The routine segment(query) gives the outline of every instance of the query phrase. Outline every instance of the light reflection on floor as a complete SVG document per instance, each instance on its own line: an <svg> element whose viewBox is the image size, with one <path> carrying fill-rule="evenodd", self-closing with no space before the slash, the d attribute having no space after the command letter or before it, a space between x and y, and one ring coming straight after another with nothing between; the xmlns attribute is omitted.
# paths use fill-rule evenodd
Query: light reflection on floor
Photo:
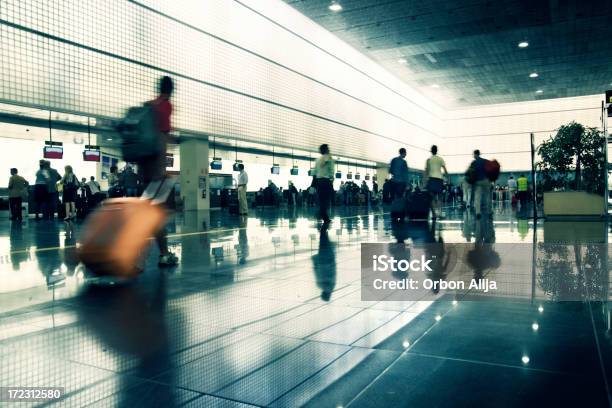
<svg viewBox="0 0 612 408"><path fill-rule="evenodd" d="M175 216L169 226L171 248L182 260L178 268L158 270L153 249L144 276L130 285L90 285L88 275L74 258L80 225L29 221L19 226L0 220L0 386L65 386L68 393L63 406L285 406L429 406L431 395L439 396L439 406L475 406L489 404L518 406L538 402L562 406L579 399L582 406L606 404L609 367L608 304L603 302L550 302L530 273L514 275L506 283L516 289L506 300L494 302L455 302L441 294L426 300L361 301L360 283L360 244L366 242L392 243L405 233L408 240L437 238L449 244L486 242L500 244L571 241L607 243L610 228L605 223L538 223L538 228L506 206L496 208L493 220L478 220L458 208L447 208L447 217L437 223L393 225L380 208L336 209L334 221L326 236L319 233L312 210L258 209L242 220L222 212L192 213Z"/></svg>

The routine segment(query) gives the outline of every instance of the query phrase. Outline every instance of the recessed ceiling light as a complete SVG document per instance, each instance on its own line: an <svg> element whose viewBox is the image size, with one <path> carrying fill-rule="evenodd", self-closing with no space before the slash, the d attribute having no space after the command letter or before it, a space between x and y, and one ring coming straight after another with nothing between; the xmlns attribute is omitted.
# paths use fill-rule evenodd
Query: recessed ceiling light
<svg viewBox="0 0 612 408"><path fill-rule="evenodd" d="M518 43L518 47L521 48L525 48L529 46L529 43L527 41L523 41L523 42Z"/></svg>
<svg viewBox="0 0 612 408"><path fill-rule="evenodd" d="M432 84L431 86L434 88L438 89L439 88L441 87L437 84Z"/></svg>
<svg viewBox="0 0 612 408"><path fill-rule="evenodd" d="M107 141L112 141L113 139L109 137L108 139L107 137Z"/></svg>
<svg viewBox="0 0 612 408"><path fill-rule="evenodd" d="M398 63L403 65L406 64L407 64L407 60L404 58L400 58L399 60L398 58Z"/></svg>
<svg viewBox="0 0 612 408"><path fill-rule="evenodd" d="M530 74L529 77L532 78L536 78L540 75L538 73L534 72Z"/></svg>
<svg viewBox="0 0 612 408"><path fill-rule="evenodd" d="M543 90L541 89L539 89L537 90L536 91L537 94L542 94L543 92Z"/></svg>
<svg viewBox="0 0 612 408"><path fill-rule="evenodd" d="M338 12L342 11L343 8L342 8L341 4L338 3L334 1L334 2L331 3L328 8L329 8L330 11L334 12Z"/></svg>

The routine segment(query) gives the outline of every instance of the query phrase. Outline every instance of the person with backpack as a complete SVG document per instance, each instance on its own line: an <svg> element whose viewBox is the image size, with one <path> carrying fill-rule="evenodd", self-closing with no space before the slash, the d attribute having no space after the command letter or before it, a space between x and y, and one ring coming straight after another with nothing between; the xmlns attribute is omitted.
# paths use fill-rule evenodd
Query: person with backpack
<svg viewBox="0 0 612 408"><path fill-rule="evenodd" d="M425 175L427 178L426 190L432 195L432 207L431 205L432 218L435 219L441 215L441 205L439 197L443 190L444 184L444 175L448 175L448 172L446 168L444 159L437 155L438 149L436 145L432 145L431 150L432 156L427 159L425 166Z"/></svg>
<svg viewBox="0 0 612 408"><path fill-rule="evenodd" d="M170 101L174 88L174 81L168 76L163 76L159 82L159 94L157 98L147 103L154 112L156 124L158 148L157 153L139 159L137 163L139 171L142 175L143 182L146 186L153 181L163 181L166 176L166 156L168 139L171 139L170 133L171 129L171 118L173 107ZM178 258L168 250L166 228L162 228L155 238L158 245L160 253L158 264L161 266L169 266L178 264Z"/></svg>
<svg viewBox="0 0 612 408"><path fill-rule="evenodd" d="M66 165L65 168L65 172L61 180L63 187L62 200L64 204L65 208L65 216L64 221L68 221L72 219L76 218L76 202L78 189L80 188L80 184L70 165Z"/></svg>
<svg viewBox="0 0 612 408"><path fill-rule="evenodd" d="M476 149L473 153L474 159L471 164L467 174L468 180L473 186L474 202L475 213L477 219L480 219L484 208L484 212L488 214L490 213L491 203L491 182L488 177L486 169L487 161L480 156L480 150Z"/></svg>

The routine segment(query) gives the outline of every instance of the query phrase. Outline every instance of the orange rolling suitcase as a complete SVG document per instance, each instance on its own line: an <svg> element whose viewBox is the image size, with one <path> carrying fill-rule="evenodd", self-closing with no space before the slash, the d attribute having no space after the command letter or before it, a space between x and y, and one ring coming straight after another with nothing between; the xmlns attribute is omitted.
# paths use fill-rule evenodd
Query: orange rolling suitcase
<svg viewBox="0 0 612 408"><path fill-rule="evenodd" d="M157 181L148 186L142 197L138 198L117 198L105 200L100 207L89 216L86 222L78 251L79 257L83 264L96 274L124 278L136 277L141 271L140 261L149 243L150 238L154 237L165 225L166 217L166 211L161 204L165 202L174 184L174 180L168 178L162 182Z"/></svg>

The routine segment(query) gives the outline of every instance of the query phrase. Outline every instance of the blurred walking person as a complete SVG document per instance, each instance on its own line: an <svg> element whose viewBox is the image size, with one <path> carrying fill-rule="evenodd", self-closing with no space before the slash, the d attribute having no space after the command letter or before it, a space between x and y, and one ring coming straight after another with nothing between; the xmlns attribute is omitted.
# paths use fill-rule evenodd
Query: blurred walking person
<svg viewBox="0 0 612 408"><path fill-rule="evenodd" d="M24 197L27 197L28 182L18 174L17 168L11 168L10 172L11 174L8 185L9 201L11 215L10 219L14 221L22 221L22 201Z"/></svg>
<svg viewBox="0 0 612 408"><path fill-rule="evenodd" d="M328 144L322 144L319 148L321 156L315 161L314 173L316 190L318 194L319 204L319 219L323 220L322 228L324 229L328 227L331 222L329 215L329 208L333 192L334 163Z"/></svg>
<svg viewBox="0 0 612 408"><path fill-rule="evenodd" d="M65 216L64 220L67 221L76 218L76 204L77 194L80 184L70 165L65 166L65 171L64 175L61 180L63 187L62 198L65 208Z"/></svg>
<svg viewBox="0 0 612 408"><path fill-rule="evenodd" d="M158 155L150 156L137 163L139 171L142 175L143 185L148 185L153 181L158 181L162 182L166 177L166 161L167 143L170 138L171 124L171 117L173 109L170 99L174 90L174 81L168 76L163 76L159 82L159 94L157 98L149 102L153 109L157 120L157 124L160 147ZM158 245L160 253L158 264L162 266L169 266L178 264L178 258L168 250L167 237L165 227L156 235L156 241Z"/></svg>

